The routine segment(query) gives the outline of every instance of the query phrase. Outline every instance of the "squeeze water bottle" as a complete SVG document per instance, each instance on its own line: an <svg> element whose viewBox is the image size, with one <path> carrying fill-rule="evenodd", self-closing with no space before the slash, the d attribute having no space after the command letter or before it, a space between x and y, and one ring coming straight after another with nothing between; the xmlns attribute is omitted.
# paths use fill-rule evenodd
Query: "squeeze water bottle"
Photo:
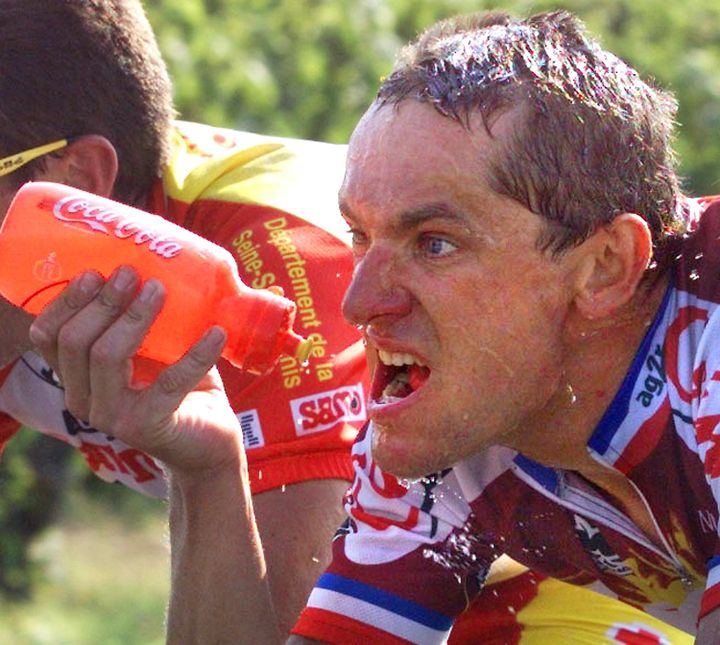
<svg viewBox="0 0 720 645"><path fill-rule="evenodd" d="M296 309L295 304L272 289L251 289L241 281L234 259L228 251L156 215L64 185L48 182L30 182L21 187L11 204L0 229L0 294L14 304L35 315L78 273L92 268L106 277L121 264L134 266L143 280L158 277L166 287L166 303L145 338L138 355L167 363L175 362L210 326L221 325L229 337L222 356L239 368L258 375L271 370L282 353L295 356L300 363L306 361L311 343L292 330Z"/></svg>

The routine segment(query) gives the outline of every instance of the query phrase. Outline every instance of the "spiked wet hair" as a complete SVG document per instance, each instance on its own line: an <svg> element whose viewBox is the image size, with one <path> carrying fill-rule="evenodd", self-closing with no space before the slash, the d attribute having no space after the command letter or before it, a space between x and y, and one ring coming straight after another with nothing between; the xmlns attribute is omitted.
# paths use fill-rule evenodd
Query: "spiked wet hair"
<svg viewBox="0 0 720 645"><path fill-rule="evenodd" d="M674 97L641 79L637 72L591 39L579 19L565 11L539 14L523 20L498 12L453 18L434 25L402 51L392 74L383 82L378 94L379 104L396 104L408 98L431 103L439 112L468 126L471 114L478 112L489 133L494 116L516 109L520 124L492 169L492 189L514 199L545 219L548 225L538 245L557 254L583 241L595 230L624 211L642 215L651 229L658 263L666 261L672 241L684 230L684 200L681 196L672 141L677 106Z"/></svg>

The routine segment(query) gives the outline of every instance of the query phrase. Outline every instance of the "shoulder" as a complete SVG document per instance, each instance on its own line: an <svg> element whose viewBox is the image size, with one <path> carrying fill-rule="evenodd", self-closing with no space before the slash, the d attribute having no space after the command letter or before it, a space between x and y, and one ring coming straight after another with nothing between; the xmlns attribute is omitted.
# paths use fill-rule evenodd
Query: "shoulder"
<svg viewBox="0 0 720 645"><path fill-rule="evenodd" d="M712 197L693 201L690 219L690 231L681 242L674 260L674 271L673 282L675 287L698 298L712 302L720 302L720 230L720 197Z"/></svg>

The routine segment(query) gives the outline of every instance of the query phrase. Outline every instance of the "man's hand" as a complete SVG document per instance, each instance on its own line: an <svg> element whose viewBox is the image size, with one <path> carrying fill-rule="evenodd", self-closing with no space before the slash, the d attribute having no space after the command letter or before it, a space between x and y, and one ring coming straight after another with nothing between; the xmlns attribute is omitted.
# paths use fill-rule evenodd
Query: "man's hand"
<svg viewBox="0 0 720 645"><path fill-rule="evenodd" d="M81 274L37 317L30 330L31 339L39 351L58 374L64 386L67 406L71 413L101 431L116 437L166 463L176 476L196 475L198 471L209 471L230 463L237 464L238 451L242 450L241 432L237 420L228 403L218 373L212 366L218 360L225 341L225 334L221 328L212 328L174 365L162 369L152 382L140 382L133 357L162 306L165 294L162 284L154 280L147 281L138 292L139 279L135 271L128 267L119 267L105 284L101 276L91 272Z"/></svg>

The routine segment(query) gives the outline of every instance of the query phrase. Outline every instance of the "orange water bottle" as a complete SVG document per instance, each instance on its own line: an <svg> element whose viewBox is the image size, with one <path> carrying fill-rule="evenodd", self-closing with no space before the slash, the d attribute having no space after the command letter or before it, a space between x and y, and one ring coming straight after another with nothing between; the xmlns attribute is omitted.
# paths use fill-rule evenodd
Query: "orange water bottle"
<svg viewBox="0 0 720 645"><path fill-rule="evenodd" d="M270 290L249 288L240 280L234 259L228 251L158 216L64 185L47 182L29 182L18 191L0 228L0 295L35 315L79 272L93 268L107 278L118 265L132 265L144 280L158 277L166 287L166 302L137 354L166 363L175 362L211 325L220 325L226 330L228 339L223 356L237 367L258 374L270 371L281 354L293 355L301 362L306 361L311 344L292 330L296 309L293 302Z"/></svg>

